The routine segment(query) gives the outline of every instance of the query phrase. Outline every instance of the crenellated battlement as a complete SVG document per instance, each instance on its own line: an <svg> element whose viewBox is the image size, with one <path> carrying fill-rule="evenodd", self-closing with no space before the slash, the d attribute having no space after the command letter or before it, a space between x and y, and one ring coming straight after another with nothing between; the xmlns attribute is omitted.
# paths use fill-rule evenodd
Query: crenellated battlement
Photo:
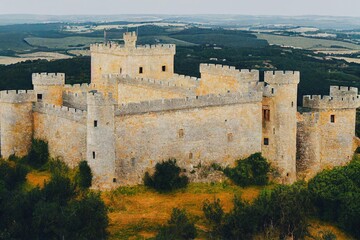
<svg viewBox="0 0 360 240"><path fill-rule="evenodd" d="M315 95L309 96L311 95L305 95L307 96L303 96L303 107L305 107L315 109L345 109L356 108L360 107L360 96L358 95L336 96L327 96Z"/></svg>
<svg viewBox="0 0 360 240"><path fill-rule="evenodd" d="M82 110L86 110L87 106L87 92L77 92L65 91L62 96L63 98L63 105L72 108L74 108Z"/></svg>
<svg viewBox="0 0 360 240"><path fill-rule="evenodd" d="M73 121L80 122L86 124L87 113L86 111L73 108L65 107L67 106L61 106L50 104L40 102L36 102L33 107L33 111L36 112L45 114L54 115L58 117L65 118Z"/></svg>
<svg viewBox="0 0 360 240"><path fill-rule="evenodd" d="M34 91L32 90L3 90L5 91L0 91L0 102L9 103L18 103L31 102L35 102L36 100L36 96Z"/></svg>
<svg viewBox="0 0 360 240"><path fill-rule="evenodd" d="M245 69L237 69L233 66L222 65L216 64L200 64L200 73L203 74L208 74L222 76L220 77L226 76L230 76L235 78L240 81L259 81L259 71L257 70Z"/></svg>
<svg viewBox="0 0 360 240"><path fill-rule="evenodd" d="M264 80L266 83L273 84L298 84L300 81L300 72L298 71L265 71L264 74Z"/></svg>
<svg viewBox="0 0 360 240"><path fill-rule="evenodd" d="M65 84L64 87L64 91L69 92L87 92L90 88L91 90L94 84L91 84L83 83L81 84L72 84L74 85L69 84Z"/></svg>
<svg viewBox="0 0 360 240"><path fill-rule="evenodd" d="M137 103L133 103L121 104L117 110L116 109L115 115L124 115L139 114L153 112L157 112L177 110L218 106L227 105L246 103L252 103L261 102L262 98L262 92L252 92L248 94L234 93L221 94L217 95L212 94L208 95L191 97L174 99L162 99L150 101L145 101Z"/></svg>
<svg viewBox="0 0 360 240"><path fill-rule="evenodd" d="M116 104L116 102L113 98L111 93L109 93L105 94L100 92L94 91L89 91L91 92L87 93L87 105L98 106L105 106L112 105Z"/></svg>
<svg viewBox="0 0 360 240"><path fill-rule="evenodd" d="M168 44L146 45L141 45L135 46L131 48L127 47L126 45L114 43L108 43L104 44L100 43L95 43L97 44L91 44L90 47L90 51L96 53L100 53L114 55L118 55L125 56L130 54L134 56L145 55L164 55L168 54L170 55L174 55L176 50L176 46L173 44Z"/></svg>
<svg viewBox="0 0 360 240"><path fill-rule="evenodd" d="M32 81L33 85L64 85L65 83L65 74L63 73L33 73L32 76Z"/></svg>
<svg viewBox="0 0 360 240"><path fill-rule="evenodd" d="M128 75L113 74L111 75L104 76L106 78L110 78L117 79L120 83L139 86L148 86L148 87L160 89L173 91L183 93L189 95L194 95L195 93L195 87L193 86L188 86L187 82L182 83L182 82L173 83L172 80L166 81L159 80L147 78L133 77L128 76ZM184 81L186 79L190 81L196 81L193 79L183 77Z"/></svg>
<svg viewBox="0 0 360 240"><path fill-rule="evenodd" d="M338 86L330 86L330 96L335 97L353 96L357 96L358 94L358 88L354 87Z"/></svg>

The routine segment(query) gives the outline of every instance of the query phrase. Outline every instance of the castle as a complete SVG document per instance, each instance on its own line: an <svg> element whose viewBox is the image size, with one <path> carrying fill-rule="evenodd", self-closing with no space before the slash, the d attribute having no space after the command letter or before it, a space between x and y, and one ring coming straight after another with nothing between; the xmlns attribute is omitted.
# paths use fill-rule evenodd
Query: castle
<svg viewBox="0 0 360 240"><path fill-rule="evenodd" d="M355 136L355 113L360 104L357 88L331 86L329 96L304 96L302 113L297 113L297 89L301 73L290 71L264 71L261 82L258 70L240 70L227 66L208 64L200 64L201 79L174 74L175 45L136 45L137 37L134 32L124 33L124 46L115 43L91 44L91 84L65 85L65 75L61 73L36 73L32 75L33 90L0 91L0 152L2 157L6 158L13 154L23 156L27 154L33 137L48 141L51 156L61 158L72 167L82 160L87 160L93 172L95 187L104 189L122 185L131 185L141 183L145 172L153 168L157 162L176 157L179 165L189 172L200 163L207 164L234 165L235 160L260 152L277 168L283 183L290 183L301 177L309 177L324 168L344 164L350 160L358 142Z"/></svg>

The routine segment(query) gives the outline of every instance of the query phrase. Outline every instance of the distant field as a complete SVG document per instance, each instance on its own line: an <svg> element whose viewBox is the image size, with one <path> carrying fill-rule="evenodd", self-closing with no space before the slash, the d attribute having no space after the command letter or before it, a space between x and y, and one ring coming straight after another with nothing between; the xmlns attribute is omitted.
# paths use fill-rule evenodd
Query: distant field
<svg viewBox="0 0 360 240"><path fill-rule="evenodd" d="M340 47L352 50L360 50L360 45L333 40L317 39L314 38L298 37L281 36L269 34L256 34L256 36L260 39L267 40L269 44L288 46L295 47L312 50L322 49L322 50L326 49L330 50L335 47Z"/></svg>
<svg viewBox="0 0 360 240"><path fill-rule="evenodd" d="M24 40L29 44L32 46L40 47L44 47L52 49L64 49L79 48L88 47L92 43L98 42L102 42L103 38L80 37L76 37L54 38L45 38L31 37L29 38L25 38Z"/></svg>
<svg viewBox="0 0 360 240"><path fill-rule="evenodd" d="M360 64L360 58L356 58L340 57L333 57L331 58L342 60L344 60L349 63L355 63Z"/></svg>
<svg viewBox="0 0 360 240"><path fill-rule="evenodd" d="M178 46L196 46L197 44L182 40L181 40L167 36L162 35L160 36L149 36L139 37L140 44L141 43L146 43L153 44L158 43L171 44L175 44Z"/></svg>
<svg viewBox="0 0 360 240"><path fill-rule="evenodd" d="M231 47L242 47L247 48L245 47L253 48L264 47L269 44L264 40L255 38L254 36L250 37L252 35L248 34L241 35L239 34L234 34L212 33L206 33L204 34L177 34L171 35L171 37L188 42L199 44L213 44Z"/></svg>
<svg viewBox="0 0 360 240"><path fill-rule="evenodd" d="M71 56L59 53L53 52L34 52L36 53L22 54L21 54L15 57L1 56L0 57L0 65L8 65L26 61L30 60L34 60L43 59L51 61L52 60L67 59L73 57Z"/></svg>

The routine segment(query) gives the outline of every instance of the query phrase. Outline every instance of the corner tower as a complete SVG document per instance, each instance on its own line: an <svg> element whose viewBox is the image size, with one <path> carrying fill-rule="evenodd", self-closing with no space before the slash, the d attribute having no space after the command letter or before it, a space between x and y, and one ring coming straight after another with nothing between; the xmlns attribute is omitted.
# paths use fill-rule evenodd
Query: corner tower
<svg viewBox="0 0 360 240"><path fill-rule="evenodd" d="M62 105L63 103L63 97L62 99L63 90L65 83L65 74L63 73L33 73L32 76L32 81L37 100L37 101L41 101L47 103L57 105Z"/></svg>
<svg viewBox="0 0 360 240"><path fill-rule="evenodd" d="M0 156L6 158L13 154L20 157L27 155L30 148L33 130L33 120L32 107L35 100L35 93L32 91L19 90L17 91L14 90L10 91L0 91L0 124L1 128L0 141Z"/></svg>
<svg viewBox="0 0 360 240"><path fill-rule="evenodd" d="M344 165L350 161L356 148L355 140L356 108L360 107L360 98L357 88L348 87L330 86L330 96L324 96L316 95L303 97L303 105L305 112L300 116L302 117L298 124L299 131L297 135L298 146L297 167L300 177L311 177L319 171L324 168Z"/></svg>
<svg viewBox="0 0 360 240"><path fill-rule="evenodd" d="M281 177L284 183L293 183L296 179L296 153L297 111L297 90L300 79L300 73L291 71L272 71L264 73L265 85L263 103L263 128L262 151L263 155L273 163L278 169Z"/></svg>

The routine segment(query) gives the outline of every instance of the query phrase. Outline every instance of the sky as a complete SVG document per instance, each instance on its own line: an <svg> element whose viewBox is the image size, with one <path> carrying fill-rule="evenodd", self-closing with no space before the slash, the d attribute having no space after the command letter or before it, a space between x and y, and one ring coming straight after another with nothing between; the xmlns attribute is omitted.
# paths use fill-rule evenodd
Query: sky
<svg viewBox="0 0 360 240"><path fill-rule="evenodd" d="M317 15L340 16L353 16L360 17L360 0L261 0L160 0L0 0L0 14L35 14L58 15L95 15L132 14L230 14L253 15L285 15L289 16L298 15Z"/></svg>

